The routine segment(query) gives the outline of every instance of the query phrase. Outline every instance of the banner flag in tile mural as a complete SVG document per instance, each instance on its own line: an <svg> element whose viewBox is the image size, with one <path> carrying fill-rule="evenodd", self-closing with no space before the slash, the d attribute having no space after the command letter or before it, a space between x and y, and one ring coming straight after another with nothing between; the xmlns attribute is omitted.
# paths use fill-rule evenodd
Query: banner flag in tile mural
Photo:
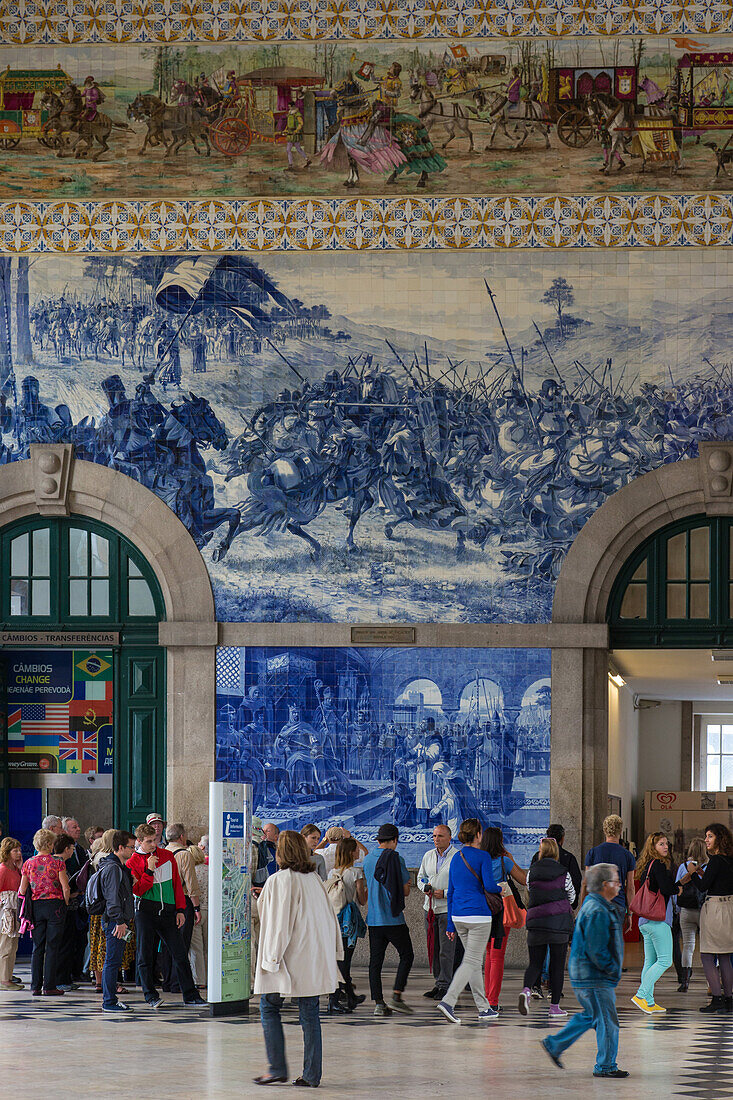
<svg viewBox="0 0 733 1100"><path fill-rule="evenodd" d="M8 756L10 769L36 770L66 774L111 773L113 738L113 669L111 653L76 650L24 650L7 656L8 700Z"/></svg>

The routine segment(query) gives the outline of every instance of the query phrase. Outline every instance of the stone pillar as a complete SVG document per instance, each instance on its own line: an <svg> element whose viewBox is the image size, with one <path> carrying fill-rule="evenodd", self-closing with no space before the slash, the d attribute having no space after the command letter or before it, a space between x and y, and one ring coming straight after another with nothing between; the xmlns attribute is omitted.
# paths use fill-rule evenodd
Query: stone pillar
<svg viewBox="0 0 733 1100"><path fill-rule="evenodd" d="M681 704L681 762L680 791L692 791L693 751L693 717L692 702L684 700Z"/></svg>
<svg viewBox="0 0 733 1100"><path fill-rule="evenodd" d="M190 829L193 836L208 831L209 782L214 779L215 747L215 710L216 646L177 645L167 647L167 801L166 814L168 822L182 822Z"/></svg>
<svg viewBox="0 0 733 1100"><path fill-rule="evenodd" d="M575 853L581 865L586 851L601 840L601 824L607 813L608 799L608 728L607 695L608 651L604 649L552 649L552 708L550 816L553 822L564 824L566 831L566 846Z"/></svg>

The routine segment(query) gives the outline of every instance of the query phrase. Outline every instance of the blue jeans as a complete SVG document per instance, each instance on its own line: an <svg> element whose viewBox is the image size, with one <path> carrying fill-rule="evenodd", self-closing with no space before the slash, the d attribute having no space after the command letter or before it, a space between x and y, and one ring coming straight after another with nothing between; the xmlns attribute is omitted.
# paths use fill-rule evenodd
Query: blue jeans
<svg viewBox="0 0 733 1100"><path fill-rule="evenodd" d="M639 927L644 943L644 965L641 976L640 984L636 995L650 1005L655 1003L654 987L656 982L672 964L673 946L671 927L664 921L649 921Z"/></svg>
<svg viewBox="0 0 733 1100"><path fill-rule="evenodd" d="M303 1077L314 1088L320 1084L322 1069L322 1039L319 1015L319 996L297 998L299 1011L299 1021L304 1035L304 1060ZM284 1000L279 994L273 993L260 996L260 1010L270 1074L279 1077L287 1077L287 1067L284 1037L280 1013Z"/></svg>
<svg viewBox="0 0 733 1100"><path fill-rule="evenodd" d="M105 919L103 923L105 932L106 946L105 960L102 974L103 1008L110 1008L115 1006L118 1002L116 991L118 979L118 974L122 961L126 944L125 940L115 937L113 933L117 923L113 920Z"/></svg>
<svg viewBox="0 0 733 1100"><path fill-rule="evenodd" d="M545 1046L554 1055L558 1056L589 1030L595 1029L597 1042L597 1058L594 1070L596 1074L605 1073L617 1069L616 1061L619 1037L619 1025L615 1001L615 986L606 984L580 985L573 983L573 989L583 1011L572 1016L568 1022L561 1030L550 1035L545 1040Z"/></svg>

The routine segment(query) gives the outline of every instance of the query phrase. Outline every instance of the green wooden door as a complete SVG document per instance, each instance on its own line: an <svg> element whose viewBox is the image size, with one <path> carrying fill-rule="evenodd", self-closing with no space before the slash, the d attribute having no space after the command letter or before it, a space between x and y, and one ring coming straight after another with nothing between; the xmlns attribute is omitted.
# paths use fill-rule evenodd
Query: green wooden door
<svg viewBox="0 0 733 1100"><path fill-rule="evenodd" d="M147 815L154 810L165 815L166 730L165 725L165 650L158 647L124 647L117 654L117 714L115 744L114 818L118 828L131 829L144 822Z"/></svg>

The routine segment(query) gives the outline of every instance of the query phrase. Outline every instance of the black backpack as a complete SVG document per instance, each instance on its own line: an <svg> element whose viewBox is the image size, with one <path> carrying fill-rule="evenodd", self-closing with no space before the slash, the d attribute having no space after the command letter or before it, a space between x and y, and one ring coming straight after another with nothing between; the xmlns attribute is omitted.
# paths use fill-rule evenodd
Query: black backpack
<svg viewBox="0 0 733 1100"><path fill-rule="evenodd" d="M86 890L84 903L86 910L89 915L102 915L105 911L105 900L101 890L101 867L91 875L88 881Z"/></svg>
<svg viewBox="0 0 733 1100"><path fill-rule="evenodd" d="M690 882L686 883L683 887L677 899L677 904L679 908L694 910L700 910L706 898L706 893L700 890L695 883L694 875ZM697 882L701 881L697 878Z"/></svg>

